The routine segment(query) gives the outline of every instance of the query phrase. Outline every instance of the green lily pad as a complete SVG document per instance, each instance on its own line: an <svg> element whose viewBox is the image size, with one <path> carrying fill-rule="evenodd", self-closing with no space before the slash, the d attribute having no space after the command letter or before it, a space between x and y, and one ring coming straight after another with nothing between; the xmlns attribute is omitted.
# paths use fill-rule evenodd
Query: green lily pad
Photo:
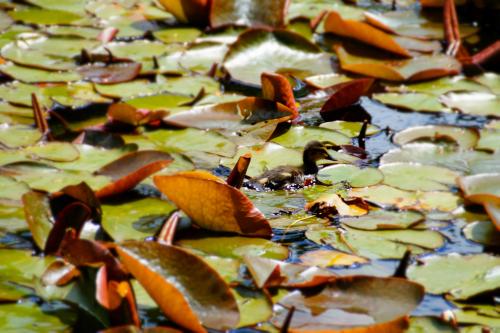
<svg viewBox="0 0 500 333"><path fill-rule="evenodd" d="M237 42L232 44L224 59L224 67L229 73L233 79L255 85L260 85L260 75L264 72L271 72L292 74L297 77L302 78L317 74L327 74L333 72L330 61L330 55L324 53L315 45L303 37L295 33L283 30L267 31L268 30L254 29L241 34Z"/></svg>
<svg viewBox="0 0 500 333"><path fill-rule="evenodd" d="M489 151L496 152L500 151L500 130L495 128L485 128L480 130L480 138L476 146L476 149L486 150Z"/></svg>
<svg viewBox="0 0 500 333"><path fill-rule="evenodd" d="M190 27L183 27L181 28L169 28L162 30L156 31L152 34L156 37L155 38L165 43L181 43L192 42L203 33L198 29Z"/></svg>
<svg viewBox="0 0 500 333"><path fill-rule="evenodd" d="M320 170L317 176L320 181L326 183L348 182L352 187L364 187L378 184L383 180L384 176L378 169L369 167L365 168L360 168L354 165L342 164L335 165L329 166Z"/></svg>
<svg viewBox="0 0 500 333"><path fill-rule="evenodd" d="M12 301L17 300L23 296L29 294L33 294L33 290L29 289L34 287L34 278L41 276L45 269L54 259L51 257L38 257L34 256L28 251L20 250L2 249L0 252L1 263L0 264L0 299L4 301ZM2 325L0 325L0 330L2 330Z"/></svg>
<svg viewBox="0 0 500 333"><path fill-rule="evenodd" d="M26 147L23 151L30 155L33 155L37 158L54 161L63 162L69 162L77 160L79 158L80 154L79 150L75 146L70 143L64 142L47 142L47 143Z"/></svg>
<svg viewBox="0 0 500 333"><path fill-rule="evenodd" d="M320 89L324 89L335 85L341 83L347 82L352 79L342 74L334 73L330 74L322 74L310 76L304 79L306 83L314 88Z"/></svg>
<svg viewBox="0 0 500 333"><path fill-rule="evenodd" d="M433 255L420 259L420 264L410 266L407 271L408 278L422 284L428 293L439 294L448 293L455 299L466 299L479 294L500 288L500 277L497 273L500 265L500 258L488 254L460 255L455 253L444 256ZM460 271L460 275L455 273Z"/></svg>
<svg viewBox="0 0 500 333"><path fill-rule="evenodd" d="M8 12L11 18L17 21L20 21L27 24L39 24L43 25L60 24L78 24L83 18L82 16L74 13L60 10L56 10L35 8L28 8Z"/></svg>
<svg viewBox="0 0 500 333"><path fill-rule="evenodd" d="M123 100L128 104L138 109L145 109L154 111L159 110L178 111L186 108L181 105L191 101L192 97L184 95L164 94L158 94L156 95L137 97L131 99Z"/></svg>
<svg viewBox="0 0 500 333"><path fill-rule="evenodd" d="M153 236L162 226L165 220L175 208L171 203L155 198L145 198L114 205L108 204L102 205L103 216L102 217L102 226L111 237L117 242L128 240L142 240L149 236Z"/></svg>
<svg viewBox="0 0 500 333"><path fill-rule="evenodd" d="M437 97L431 94L423 93L414 93L410 92L408 93L378 93L373 95L373 99L374 99L384 104L391 106L408 110L423 112L452 112L452 110L446 107L441 103Z"/></svg>
<svg viewBox="0 0 500 333"><path fill-rule="evenodd" d="M24 211L22 207L8 205L4 204L0 204L0 232L9 232L14 233L19 231L26 230L28 227L25 221Z"/></svg>
<svg viewBox="0 0 500 333"><path fill-rule="evenodd" d="M393 140L397 145L402 145L421 139L440 140L444 139L451 140L457 143L460 148L465 149L470 149L475 147L478 141L479 137L477 130L473 129L439 125L428 125L424 126L417 126L408 128L401 131L394 135Z"/></svg>
<svg viewBox="0 0 500 333"><path fill-rule="evenodd" d="M346 121L339 120L335 121L322 123L319 127L328 129L335 130L349 137L356 137L358 136L363 125L363 123L359 122L352 122ZM381 130L377 126L369 124L367 128L366 133L367 137L373 135L379 132Z"/></svg>
<svg viewBox="0 0 500 333"><path fill-rule="evenodd" d="M292 126L287 132L273 139L272 142L276 143L288 148L303 148L309 142L314 140L331 142L336 145L350 144L351 142L350 138L334 130L312 127Z"/></svg>
<svg viewBox="0 0 500 333"><path fill-rule="evenodd" d="M206 73L211 69L214 64L220 64L222 61L227 51L227 46L224 44L206 42L192 45L190 48L184 51L177 51L158 58L159 71L163 72L180 73L184 73L188 70L201 73Z"/></svg>
<svg viewBox="0 0 500 333"><path fill-rule="evenodd" d="M160 149L168 152L172 151L189 152L195 151L209 153L226 157L233 157L237 146L218 133L214 132L188 128L189 129L175 130L158 130L144 133L146 137L150 140Z"/></svg>
<svg viewBox="0 0 500 333"><path fill-rule="evenodd" d="M260 291L254 291L249 289L237 288L232 290L235 297L240 311L240 321L237 327L243 327L255 325L259 323L267 321L272 315L272 304L267 295Z"/></svg>
<svg viewBox="0 0 500 333"><path fill-rule="evenodd" d="M414 163L389 163L383 165L378 169L383 173L384 181L383 179L384 184L405 190L424 191L447 191L451 186L455 185L455 179L461 175L454 171L444 168L430 165L426 165Z"/></svg>
<svg viewBox="0 0 500 333"><path fill-rule="evenodd" d="M259 256L265 258L282 260L288 257L288 249L281 245L264 239L233 236L235 237L207 237L196 239L183 239L177 242L178 245L191 250L197 253L199 252L206 255L215 255L221 257L241 259L245 255Z"/></svg>
<svg viewBox="0 0 500 333"><path fill-rule="evenodd" d="M381 157L381 165L390 163L405 162L424 163L428 165L434 165L446 168L460 172L473 174L493 172L498 171L498 166L500 162L500 154L490 154L485 152L470 150L461 150L456 147L448 145L441 145L426 143L413 143L407 144L400 148L391 150Z"/></svg>
<svg viewBox="0 0 500 333"><path fill-rule="evenodd" d="M443 211L451 211L458 207L460 200L458 196L448 192L439 191L415 192L402 190L386 185L376 185L374 186L359 188L354 188L349 193L350 196L359 197L379 205L386 206L393 206L402 209L414 209L428 211L436 210Z"/></svg>
<svg viewBox="0 0 500 333"><path fill-rule="evenodd" d="M485 116L489 116L500 117L500 98L495 94L479 92L472 92L468 93L449 93L440 97L440 101L448 107L458 110L463 113L467 114Z"/></svg>
<svg viewBox="0 0 500 333"><path fill-rule="evenodd" d="M29 191L29 187L25 184L21 182L16 181L14 178L6 176L0 175L0 199L16 200L17 201L21 200L23 194Z"/></svg>
<svg viewBox="0 0 500 333"><path fill-rule="evenodd" d="M489 246L498 246L500 243L500 233L495 227L493 223L489 221L478 221L469 224L464 227L463 232L464 236L468 239L474 242Z"/></svg>
<svg viewBox="0 0 500 333"><path fill-rule="evenodd" d="M8 64L0 65L0 72L14 79L27 83L55 82L63 82L76 81L81 79L81 76L77 72L65 71L58 72L48 71L26 67L16 65L11 63L6 63Z"/></svg>
<svg viewBox="0 0 500 333"><path fill-rule="evenodd" d="M41 69L56 70L62 70L60 71L75 69L76 65L73 60L59 56L48 55L38 50L34 50L23 44L13 42L3 47L1 51L1 56L19 65L24 65Z"/></svg>
<svg viewBox="0 0 500 333"><path fill-rule="evenodd" d="M111 178L104 176L95 175L90 172L82 170L59 170L55 168L40 164L19 164L17 165L13 165L6 168L12 175L13 178L28 185L30 188L38 190L45 191L52 193L58 191L67 186L74 185L85 182L94 190L98 190L111 182Z"/></svg>
<svg viewBox="0 0 500 333"><path fill-rule="evenodd" d="M4 304L0 305L0 330L4 332L13 332L20 331L33 333L56 332L64 332L70 330L70 326L76 322L76 314L68 316L69 312L64 312L64 319L60 318L29 301L11 304Z"/></svg>
<svg viewBox="0 0 500 333"><path fill-rule="evenodd" d="M446 93L453 91L490 92L487 86L481 84L473 80L466 78L463 76L458 75L456 76L439 78L439 79L411 84L386 87L388 91L408 92L412 92L428 94L435 96L439 96Z"/></svg>
<svg viewBox="0 0 500 333"><path fill-rule="evenodd" d="M17 125L10 125L4 124L0 126L0 143L5 146L9 148L17 148L32 145L39 141L42 137L42 133L37 129L31 126Z"/></svg>
<svg viewBox="0 0 500 333"><path fill-rule="evenodd" d="M487 87L491 90L492 93L496 94L500 94L500 75L496 73L490 72L483 74L479 76L474 77L473 80Z"/></svg>
<svg viewBox="0 0 500 333"><path fill-rule="evenodd" d="M414 211L397 211L375 210L371 210L368 214L357 217L341 217L340 219L341 223L355 229L370 230L399 229L408 229L418 224L423 221L425 217L421 213Z"/></svg>
<svg viewBox="0 0 500 333"><path fill-rule="evenodd" d="M392 230L370 231L361 230L345 227L346 231L331 227L318 229L311 229L306 232L306 237L311 240L319 244L328 244L339 250L356 255L373 259L378 259L401 258L407 249L411 250L413 254L419 254L431 251L443 246L445 241L443 236L439 232L426 230L423 231L406 229L402 230Z"/></svg>

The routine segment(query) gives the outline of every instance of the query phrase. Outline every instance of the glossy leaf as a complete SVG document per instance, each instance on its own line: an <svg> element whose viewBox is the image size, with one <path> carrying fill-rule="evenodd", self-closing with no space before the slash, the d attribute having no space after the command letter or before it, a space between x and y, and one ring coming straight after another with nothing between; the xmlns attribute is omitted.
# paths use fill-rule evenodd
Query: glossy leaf
<svg viewBox="0 0 500 333"><path fill-rule="evenodd" d="M262 214L243 193L229 185L225 184L222 180L206 172L196 171L180 173L169 176L154 176L155 185L173 202L199 225L204 228L212 230L234 232L234 233L257 236L270 236L271 230L268 222Z"/></svg>
<svg viewBox="0 0 500 333"><path fill-rule="evenodd" d="M475 147L479 138L478 132L473 129L467 129L449 126L428 125L422 126L411 127L397 133L393 138L394 142L399 145L403 145L421 139L429 139L434 141L443 140L450 140L455 142L463 149L469 149Z"/></svg>
<svg viewBox="0 0 500 333"><path fill-rule="evenodd" d="M136 277L169 318L185 328L197 332L206 332L202 325L216 329L224 329L235 326L239 320L239 314L236 302L227 285L218 274L198 257L176 247L166 246L153 242L135 242L129 241L116 248L124 264L134 277Z"/></svg>

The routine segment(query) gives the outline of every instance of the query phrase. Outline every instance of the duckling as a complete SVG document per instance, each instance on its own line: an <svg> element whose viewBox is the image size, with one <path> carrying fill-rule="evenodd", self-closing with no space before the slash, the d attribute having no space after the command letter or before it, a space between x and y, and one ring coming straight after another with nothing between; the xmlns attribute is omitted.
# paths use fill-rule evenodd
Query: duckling
<svg viewBox="0 0 500 333"><path fill-rule="evenodd" d="M303 153L303 165L299 167L287 166L279 166L273 169L266 171L260 175L252 179L252 183L260 187L276 190L283 189L292 189L304 187L304 183L308 178L317 183L316 176L319 170L317 165L317 161L323 159L334 160L328 153L329 144L316 141L310 141L305 147Z"/></svg>

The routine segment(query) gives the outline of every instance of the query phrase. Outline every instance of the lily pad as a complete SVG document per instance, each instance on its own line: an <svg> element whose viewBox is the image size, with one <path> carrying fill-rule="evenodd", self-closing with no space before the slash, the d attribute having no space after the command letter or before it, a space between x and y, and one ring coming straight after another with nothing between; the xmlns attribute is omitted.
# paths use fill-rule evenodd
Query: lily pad
<svg viewBox="0 0 500 333"><path fill-rule="evenodd" d="M329 166L320 170L317 177L321 182L330 183L346 182L353 187L364 187L379 184L383 180L384 176L378 169L369 167L365 168L360 168L354 165L342 164Z"/></svg>
<svg viewBox="0 0 500 333"><path fill-rule="evenodd" d="M373 95L373 98L378 101L387 105L408 110L412 110L422 112L451 112L451 109L447 108L441 103L439 101L438 97L430 94L424 93L378 93Z"/></svg>
<svg viewBox="0 0 500 333"><path fill-rule="evenodd" d="M415 209L427 211L437 210L442 211L451 211L458 207L460 201L459 197L449 192L440 191L414 192L402 190L386 185L376 185L374 186L359 188L354 188L349 192L350 196L359 197L379 205L386 206L394 206L401 209Z"/></svg>
<svg viewBox="0 0 500 333"><path fill-rule="evenodd" d="M323 141L328 141L336 145L341 145L350 144L351 142L350 138L334 130L311 127L297 126L292 126L287 132L273 139L272 142L276 143L288 148L303 148L309 142L314 140Z"/></svg>
<svg viewBox="0 0 500 333"><path fill-rule="evenodd" d="M489 93L473 92L469 93L449 93L440 97L442 103L451 108L456 109L463 113L467 114L485 116L489 116L500 117L500 99L497 95Z"/></svg>
<svg viewBox="0 0 500 333"><path fill-rule="evenodd" d="M415 211L397 211L373 210L366 215L357 217L341 217L340 219L341 223L355 229L368 230L402 229L407 229L416 225L424 220L424 215Z"/></svg>
<svg viewBox="0 0 500 333"><path fill-rule="evenodd" d="M42 137L42 133L37 129L33 127L29 126L17 125L12 125L2 124L0 127L0 143L5 146L9 148L16 148L28 146L32 145L39 141Z"/></svg>
<svg viewBox="0 0 500 333"><path fill-rule="evenodd" d="M176 243L180 246L192 250L196 253L199 253L207 255L215 255L220 257L241 259L246 255L251 255L266 258L280 260L286 259L288 256L288 249L282 245L263 239L234 236L232 237L205 237L197 239L182 239Z"/></svg>
<svg viewBox="0 0 500 333"><path fill-rule="evenodd" d="M361 276L339 278L330 283L321 292L310 295L304 294L297 290L289 293L278 302L280 306L272 321L276 326L281 326L290 307L295 307L295 313L290 323L292 330L300 332L349 330L384 331L399 331L406 326L406 315L414 309L422 300L424 293L422 286L411 283L403 279L380 278Z"/></svg>
<svg viewBox="0 0 500 333"><path fill-rule="evenodd" d="M327 244L332 245L335 249L356 255L372 259L377 259L402 258L407 249L411 250L413 254L419 254L431 251L439 248L445 244L444 238L439 232L426 230L422 231L418 230L391 230L371 231L359 230L347 227L343 230L332 227L318 229L311 229L306 232L306 237L311 240L319 244Z"/></svg>
<svg viewBox="0 0 500 333"><path fill-rule="evenodd" d="M16 65L12 63L8 63L0 66L0 72L14 79L27 83L59 82L68 82L80 80L81 76L77 73L72 71L61 71L57 72L38 69L21 66Z"/></svg>
<svg viewBox="0 0 500 333"><path fill-rule="evenodd" d="M40 24L44 25L57 24L76 24L84 18L79 15L74 13L61 10L53 9L28 8L26 9L15 10L8 13L12 19L17 21L21 21L28 24Z"/></svg>
<svg viewBox="0 0 500 333"><path fill-rule="evenodd" d="M389 163L381 166L379 169L383 174L384 179L383 183L403 190L424 191L445 191L455 184L455 179L461 175L454 171L444 168L430 165L426 165L414 163Z"/></svg>
<svg viewBox="0 0 500 333"><path fill-rule="evenodd" d="M285 16L288 5L287 0L281 0L270 2L265 0L255 1L251 3L247 3L243 0L214 0L211 5L210 18L210 24L212 28L230 25L255 26L262 26L279 27L284 25L285 21Z"/></svg>
<svg viewBox="0 0 500 333"><path fill-rule="evenodd" d="M315 45L300 35L284 30L277 30L271 31L260 29L253 29L246 32L241 35L236 43L232 45L225 57L223 65L233 79L249 84L256 85L260 85L260 75L264 72L274 72L284 74L291 74L297 77L302 78L317 74L325 74L333 72L330 61L330 56L322 51Z"/></svg>
<svg viewBox="0 0 500 333"><path fill-rule="evenodd" d="M469 224L464 227L463 232L465 237L471 241L485 245L494 247L500 245L500 233L491 222L487 221L478 221Z"/></svg>
<svg viewBox="0 0 500 333"><path fill-rule="evenodd" d="M399 132L393 136L393 140L397 145L402 145L421 139L439 140L442 139L452 140L458 144L461 149L471 149L477 145L479 138L478 132L473 129L468 129L450 126L428 125L425 126L421 126L411 127Z"/></svg>
<svg viewBox="0 0 500 333"><path fill-rule="evenodd" d="M337 120L334 121L322 123L319 127L328 129L335 130L349 137L356 137L358 136L363 125L363 123L359 122L353 122L347 121ZM370 136L378 133L380 130L376 125L369 124L366 131L366 136Z"/></svg>
<svg viewBox="0 0 500 333"><path fill-rule="evenodd" d="M127 240L142 240L155 234L162 226L165 221L175 208L171 203L155 198L144 198L114 205L108 204L102 205L103 214L101 223L104 229L115 241L119 242Z"/></svg>
<svg viewBox="0 0 500 333"><path fill-rule="evenodd" d="M28 301L24 302L11 304L4 304L0 305L0 330L7 332L12 332L20 330L27 332L40 333L46 332L49 330L57 332L60 331L65 331L70 329L69 325L74 323L76 320L76 314L73 316L68 316L69 313L65 312L65 318L62 319L47 311L33 303Z"/></svg>
<svg viewBox="0 0 500 333"><path fill-rule="evenodd" d="M455 299L466 299L485 292L497 290L500 286L500 278L497 273L500 262L500 258L487 254L461 255L455 253L444 256L433 255L420 259L420 264L410 266L407 271L408 278L422 284L428 293L439 294L448 293ZM461 274L455 274L458 270Z"/></svg>
<svg viewBox="0 0 500 333"><path fill-rule="evenodd" d="M308 252L300 256L301 262L307 265L316 266L325 268L335 266L350 266L356 264L363 264L369 261L365 258L348 254L343 252L332 250L317 250L315 251Z"/></svg>

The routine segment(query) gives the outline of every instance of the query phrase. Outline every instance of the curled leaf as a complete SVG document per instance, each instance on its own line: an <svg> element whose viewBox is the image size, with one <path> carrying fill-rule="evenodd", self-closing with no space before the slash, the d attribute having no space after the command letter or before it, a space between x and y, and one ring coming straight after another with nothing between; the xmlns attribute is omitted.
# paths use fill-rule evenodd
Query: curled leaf
<svg viewBox="0 0 500 333"><path fill-rule="evenodd" d="M319 113L324 117L328 117L328 113L334 112L339 109L344 108L353 104L357 102L362 95L366 94L371 87L375 80L367 78L363 79L359 79L346 82L340 83L328 88L328 91L333 91L332 95L328 99L322 107Z"/></svg>
<svg viewBox="0 0 500 333"><path fill-rule="evenodd" d="M154 183L162 192L201 227L211 230L232 232L246 235L267 237L271 235L271 227L263 215L242 192L209 173L202 171L195 171L191 172L183 172L172 175L154 176Z"/></svg>
<svg viewBox="0 0 500 333"><path fill-rule="evenodd" d="M122 193L127 191L133 188L143 180L152 174L164 168L173 161L172 157L168 154L163 152L150 150L133 152L122 157L104 166L95 173L98 175L103 175L112 178L114 182L102 188L96 192L97 197L101 198Z"/></svg>

